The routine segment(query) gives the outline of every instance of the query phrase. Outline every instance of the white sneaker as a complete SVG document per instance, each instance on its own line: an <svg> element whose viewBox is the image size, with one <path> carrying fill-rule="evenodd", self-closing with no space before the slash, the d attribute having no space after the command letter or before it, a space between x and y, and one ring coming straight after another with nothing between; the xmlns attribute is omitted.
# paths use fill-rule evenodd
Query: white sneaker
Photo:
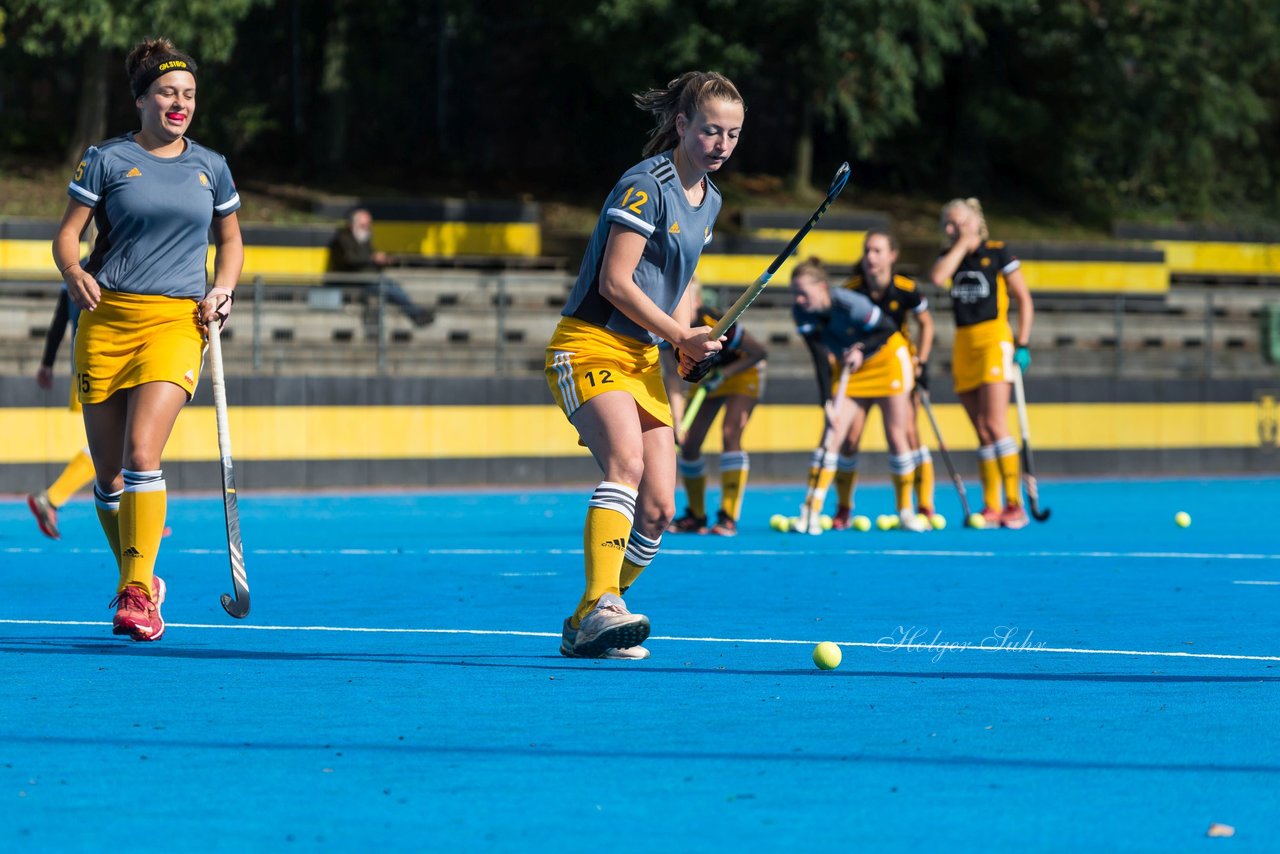
<svg viewBox="0 0 1280 854"><path fill-rule="evenodd" d="M821 523L821 512L814 512L809 508L806 507L801 509L801 516L792 520L792 531L812 535L820 535L825 533Z"/></svg>
<svg viewBox="0 0 1280 854"><path fill-rule="evenodd" d="M913 510L907 509L899 512L899 525L902 530L914 532L924 532L933 530L932 525L927 517L916 513Z"/></svg>
<svg viewBox="0 0 1280 854"><path fill-rule="evenodd" d="M640 646L649 637L650 625L647 616L629 613L621 597L606 593L600 597L592 611L582 619L573 644L574 657L600 658L611 650L621 651ZM645 651L643 658L649 654Z"/></svg>
<svg viewBox="0 0 1280 854"><path fill-rule="evenodd" d="M609 648L598 658L622 660L643 660L650 656L649 649L639 645L623 649ZM560 655L567 657L581 657L574 649L579 630L572 628L571 618L566 618L562 628L562 639L560 647Z"/></svg>

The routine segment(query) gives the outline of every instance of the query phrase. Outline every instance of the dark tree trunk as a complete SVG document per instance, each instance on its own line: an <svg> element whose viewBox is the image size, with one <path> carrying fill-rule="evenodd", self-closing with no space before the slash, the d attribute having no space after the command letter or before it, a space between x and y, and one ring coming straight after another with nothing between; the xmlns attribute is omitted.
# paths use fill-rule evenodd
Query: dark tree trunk
<svg viewBox="0 0 1280 854"><path fill-rule="evenodd" d="M813 131L814 111L812 101L806 98L803 102L798 131L796 135L794 151L794 163L792 177L792 190L796 195L803 196L808 194L812 186L813 153L814 143Z"/></svg>
<svg viewBox="0 0 1280 854"><path fill-rule="evenodd" d="M87 148L103 139L106 131L107 93L108 70L107 66L108 54L102 47L86 45L83 49L82 77L80 87L80 95L74 131L65 153L66 161L70 167L74 168Z"/></svg>

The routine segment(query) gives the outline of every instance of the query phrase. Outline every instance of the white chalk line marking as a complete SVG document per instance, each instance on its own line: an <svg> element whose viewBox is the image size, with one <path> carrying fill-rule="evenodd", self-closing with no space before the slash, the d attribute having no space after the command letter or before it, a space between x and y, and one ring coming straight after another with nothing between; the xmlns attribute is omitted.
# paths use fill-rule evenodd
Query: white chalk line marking
<svg viewBox="0 0 1280 854"><path fill-rule="evenodd" d="M968 652L995 652L1052 653L1072 655L1090 655L1179 658L1213 660L1280 662L1280 656L1202 653L1178 651L1097 649L1026 646L983 646L979 644L914 644L909 644L908 651ZM463 635L512 637L559 638L560 633L507 630L424 628L254 625L250 624L207 624L167 623L170 628L241 631L349 633L378 634ZM723 644L793 645L814 645L819 641L767 638L651 636L649 640ZM96 621L0 619L1 625L73 626L107 627L111 623ZM837 641L838 646L889 651L900 648L898 643L850 641Z"/></svg>

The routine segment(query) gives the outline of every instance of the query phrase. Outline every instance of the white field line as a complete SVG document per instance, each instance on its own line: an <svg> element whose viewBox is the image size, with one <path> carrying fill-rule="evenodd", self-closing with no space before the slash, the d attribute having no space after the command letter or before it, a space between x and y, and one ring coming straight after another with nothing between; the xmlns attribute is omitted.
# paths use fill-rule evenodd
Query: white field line
<svg viewBox="0 0 1280 854"><path fill-rule="evenodd" d="M842 647L874 649L886 652L905 647L908 651L967 652L993 652L1054 653L1067 655L1157 657L1215 660L1280 662L1280 656L1197 653L1177 651L1067 648L1016 645L1008 646L984 646L980 644L948 643L939 644L883 642L836 641ZM559 633L526 631L432 628L393 628L325 626L283 626L277 625L168 623L168 627L203 630L378 634L461 635L516 637L559 638ZM819 641L767 638L651 636L649 640L720 644L792 645L813 646ZM107 627L110 623L98 621L0 619L0 625L78 626Z"/></svg>

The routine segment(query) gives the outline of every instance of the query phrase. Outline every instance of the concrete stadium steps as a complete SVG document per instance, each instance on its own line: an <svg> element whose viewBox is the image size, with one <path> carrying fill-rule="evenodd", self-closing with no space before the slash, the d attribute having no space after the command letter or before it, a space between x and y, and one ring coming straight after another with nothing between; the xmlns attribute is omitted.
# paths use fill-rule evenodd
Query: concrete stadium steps
<svg viewBox="0 0 1280 854"><path fill-rule="evenodd" d="M1119 368L1128 376L1201 376L1210 356L1214 375L1269 371L1260 354L1259 318L1265 303L1280 301L1280 288L1188 282L1178 282L1167 296L1117 299L1108 295L1037 295L1036 332L1033 345L1034 371L1068 375L1112 375ZM396 269L388 272L415 302L437 312L433 324L417 328L391 304L385 313L385 370L394 375L459 374L540 374L544 350L574 279L564 271L429 269ZM243 281L225 349L229 371L253 373L255 313L259 328L258 361L264 373L297 374L309 373L368 374L378 370L378 309L362 284L322 285L281 280L257 288L262 302L255 307L253 281ZM57 282L0 282L0 373L34 375L57 295ZM790 295L786 287L769 287L747 314L747 327L770 348L770 371L775 377L810 375L809 353L792 326ZM926 285L936 324L934 376L947 375L954 331L948 295ZM733 303L741 288L713 288L722 307ZM66 364L68 342L64 341L60 364Z"/></svg>

